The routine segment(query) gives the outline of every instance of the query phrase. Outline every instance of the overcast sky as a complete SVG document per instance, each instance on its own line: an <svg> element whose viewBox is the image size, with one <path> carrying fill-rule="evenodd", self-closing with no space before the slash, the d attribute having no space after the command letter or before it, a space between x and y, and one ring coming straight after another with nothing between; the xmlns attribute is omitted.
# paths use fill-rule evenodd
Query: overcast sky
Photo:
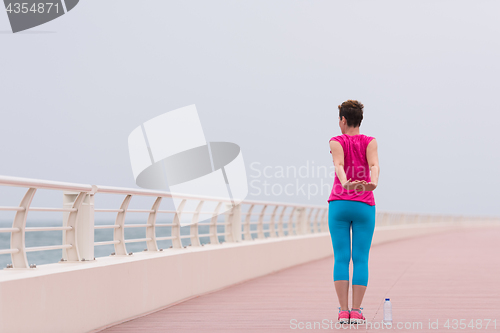
<svg viewBox="0 0 500 333"><path fill-rule="evenodd" d="M337 105L347 99L359 99L365 106L365 117L360 132L376 137L379 144L381 174L375 197L378 210L500 216L498 171L500 159L498 154L500 109L497 101L500 85L500 30L498 1L304 1L282 0L247 1L83 0L72 11L56 20L22 33L11 34L6 12L0 10L0 115L0 175L136 188L129 160L127 138L132 130L147 120L168 111L195 103L208 141L228 141L240 144L251 185L249 199L325 204L329 194L333 178L313 176L311 166L332 166L328 140L339 133ZM294 195L265 195L264 181L274 186L275 193L288 184ZM276 174L280 167L305 171L307 165L310 173L307 177ZM1 188L0 200L8 198L8 190ZM314 194L314 186L323 187L323 193ZM258 176L265 168L272 177Z"/></svg>

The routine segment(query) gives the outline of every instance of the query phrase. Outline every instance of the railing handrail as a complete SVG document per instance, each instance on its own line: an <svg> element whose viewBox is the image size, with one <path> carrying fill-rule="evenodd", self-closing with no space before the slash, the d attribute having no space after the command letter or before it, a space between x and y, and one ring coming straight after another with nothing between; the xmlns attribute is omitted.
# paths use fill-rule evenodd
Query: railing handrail
<svg viewBox="0 0 500 333"><path fill-rule="evenodd" d="M17 177L7 176L0 176L0 185L12 186L19 187L32 187L40 189L52 189L57 190L78 191L91 192L92 190L92 185L74 183L53 181L47 180L43 180L28 178Z"/></svg>
<svg viewBox="0 0 500 333"><path fill-rule="evenodd" d="M125 243L146 242L148 251L159 251L157 241L170 239L174 248L183 248L183 239L190 239L192 246L202 246L200 238L209 236L211 244L219 244L219 235L227 242L237 242L255 238L280 237L328 231L326 206L251 200L243 200L236 205L227 198L180 194L165 191L72 183L6 176L0 176L0 186L8 186L23 187L28 189L19 206L0 206L0 210L8 210L17 212L11 228L0 228L0 232L9 232L11 236L11 249L1 250L0 254L11 253L13 268L29 268L26 253L51 249L63 249L63 259L70 261L87 261L94 257L94 247L107 244L114 244L116 255L128 255ZM65 212L63 227L52 227L26 228L26 218L29 211ZM40 247L25 247L25 232L47 231L58 230L63 232L63 244ZM32 207L31 202L38 188L64 191L64 208ZM107 209L96 209L93 204L97 193L122 195L126 197L119 208ZM163 213L174 214L172 225L159 224L158 227L171 228L171 236L163 237L156 237L156 216ZM148 196L156 198L155 204L147 209L130 209L129 204L132 196ZM116 212L116 220L114 225L95 225L94 216L95 212ZM149 217L146 224L125 225L125 214L135 212L149 213ZM146 229L147 237L138 239L124 239L124 229L132 227ZM114 229L112 241L94 242L94 229ZM161 198L172 198L182 200L181 204L173 211L160 209ZM180 233L181 222L180 217L186 215L191 221L190 234L186 235ZM209 226L209 233L199 233L198 226ZM214 202L217 207L204 208L204 202ZM187 201L196 203L196 209L185 207ZM223 213L226 221L222 223L216 218ZM248 212L242 212L241 205L249 205ZM217 230L220 225L224 225L224 231ZM251 221L253 217L258 217L258 222ZM205 217L200 224L200 215ZM268 225L270 229L265 229L263 225ZM205 218L212 215L211 219Z"/></svg>
<svg viewBox="0 0 500 333"><path fill-rule="evenodd" d="M193 195L164 191L152 190L137 188L132 188L109 186L85 184L63 182L20 177L4 176L0 176L0 186L32 187L39 189L47 189L72 191L94 193L123 194L163 197L198 200L217 201L231 203L231 199L206 196ZM320 208L325 208L321 205L302 204L279 202L270 202L255 200L243 200L242 203L249 204L278 206L297 207Z"/></svg>
<svg viewBox="0 0 500 333"><path fill-rule="evenodd" d="M174 197L180 199L204 200L209 201L215 201L231 203L231 199L217 197L194 195L190 195L182 193L178 193L165 191L151 190L135 188L116 187L110 186L94 185L94 192L97 193L120 194L129 195L137 195L161 197ZM244 200L240 203L248 204L281 206L294 207L322 208L326 207L319 205L307 205L291 203L277 202L270 202L254 200Z"/></svg>

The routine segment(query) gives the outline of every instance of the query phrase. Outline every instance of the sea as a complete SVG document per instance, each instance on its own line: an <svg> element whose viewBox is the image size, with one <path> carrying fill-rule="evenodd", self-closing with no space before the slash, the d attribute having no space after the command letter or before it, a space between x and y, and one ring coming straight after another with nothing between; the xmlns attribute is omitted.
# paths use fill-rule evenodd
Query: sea
<svg viewBox="0 0 500 333"><path fill-rule="evenodd" d="M25 232L25 239L26 247L35 247L55 245L62 245L62 231L38 231L34 232ZM62 250L52 250L32 252L27 252L27 257L29 264L41 265L60 262L62 255ZM113 229L96 229L94 232L94 242L113 241ZM125 228L125 239L133 239L146 238L146 228ZM110 256L114 252L114 245L95 246L95 258ZM62 226L62 222L56 221L28 221L26 227L51 227ZM126 243L127 252L142 252L146 247L146 242ZM0 233L0 250L10 248L10 232ZM165 237L171 235L171 227L158 227L156 230L156 237ZM2 254L0 257L0 269L5 267L11 263L11 254ZM171 240L163 240L157 242L159 248L168 249L172 244ZM198 225L198 231L200 235L209 233L209 225ZM0 221L0 228L12 228L12 221ZM106 221L95 221L95 225L113 225L115 220L108 220ZM190 235L190 226L181 227L181 235ZM209 236L200 237L200 241L203 245L211 242ZM224 233L225 225L222 224L217 226L217 233ZM130 220L125 224L145 224L145 221L139 221ZM182 241L183 246L190 246L190 238L184 238ZM224 236L220 234L219 241L222 242L226 239ZM163 221L160 223L171 223L172 221Z"/></svg>

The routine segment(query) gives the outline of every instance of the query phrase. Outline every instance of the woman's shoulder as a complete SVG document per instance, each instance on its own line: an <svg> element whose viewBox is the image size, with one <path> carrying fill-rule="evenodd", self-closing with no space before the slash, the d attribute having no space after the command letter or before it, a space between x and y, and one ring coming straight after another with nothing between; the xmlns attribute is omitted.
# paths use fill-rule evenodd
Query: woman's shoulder
<svg viewBox="0 0 500 333"><path fill-rule="evenodd" d="M365 143L366 143L367 146L370 142L375 141L375 137L366 135L363 134Z"/></svg>
<svg viewBox="0 0 500 333"><path fill-rule="evenodd" d="M357 141L366 145L368 145L371 141L375 139L374 137L363 134L358 134L360 135L353 136L352 138Z"/></svg>
<svg viewBox="0 0 500 333"><path fill-rule="evenodd" d="M329 141L337 141L341 143L345 141L346 139L346 135L342 134L342 135L335 136L330 139Z"/></svg>
<svg viewBox="0 0 500 333"><path fill-rule="evenodd" d="M367 145L376 138L364 134L352 135L354 136L343 134L341 135L335 136L330 139L330 141L336 141L340 143L342 145L347 142L355 144L359 142L364 144Z"/></svg>
<svg viewBox="0 0 500 333"><path fill-rule="evenodd" d="M355 139L370 140L375 139L374 137L363 134L353 135L342 134L342 135L335 136L330 139L330 141L335 140L337 141L342 140L357 140Z"/></svg>

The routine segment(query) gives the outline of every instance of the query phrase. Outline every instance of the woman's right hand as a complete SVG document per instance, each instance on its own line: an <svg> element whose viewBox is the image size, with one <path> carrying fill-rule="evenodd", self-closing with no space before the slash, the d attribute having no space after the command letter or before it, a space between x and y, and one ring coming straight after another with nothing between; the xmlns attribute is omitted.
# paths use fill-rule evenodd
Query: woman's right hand
<svg viewBox="0 0 500 333"><path fill-rule="evenodd" d="M351 181L351 179L348 180L342 184L343 188L347 190L352 190L363 191L363 185L367 184L367 182L363 180L359 180Z"/></svg>
<svg viewBox="0 0 500 333"><path fill-rule="evenodd" d="M343 184L341 185L347 190L354 190L358 192L369 191L374 191L377 186L378 185L372 182L367 182L364 180L359 180L351 181L351 179L349 179Z"/></svg>

